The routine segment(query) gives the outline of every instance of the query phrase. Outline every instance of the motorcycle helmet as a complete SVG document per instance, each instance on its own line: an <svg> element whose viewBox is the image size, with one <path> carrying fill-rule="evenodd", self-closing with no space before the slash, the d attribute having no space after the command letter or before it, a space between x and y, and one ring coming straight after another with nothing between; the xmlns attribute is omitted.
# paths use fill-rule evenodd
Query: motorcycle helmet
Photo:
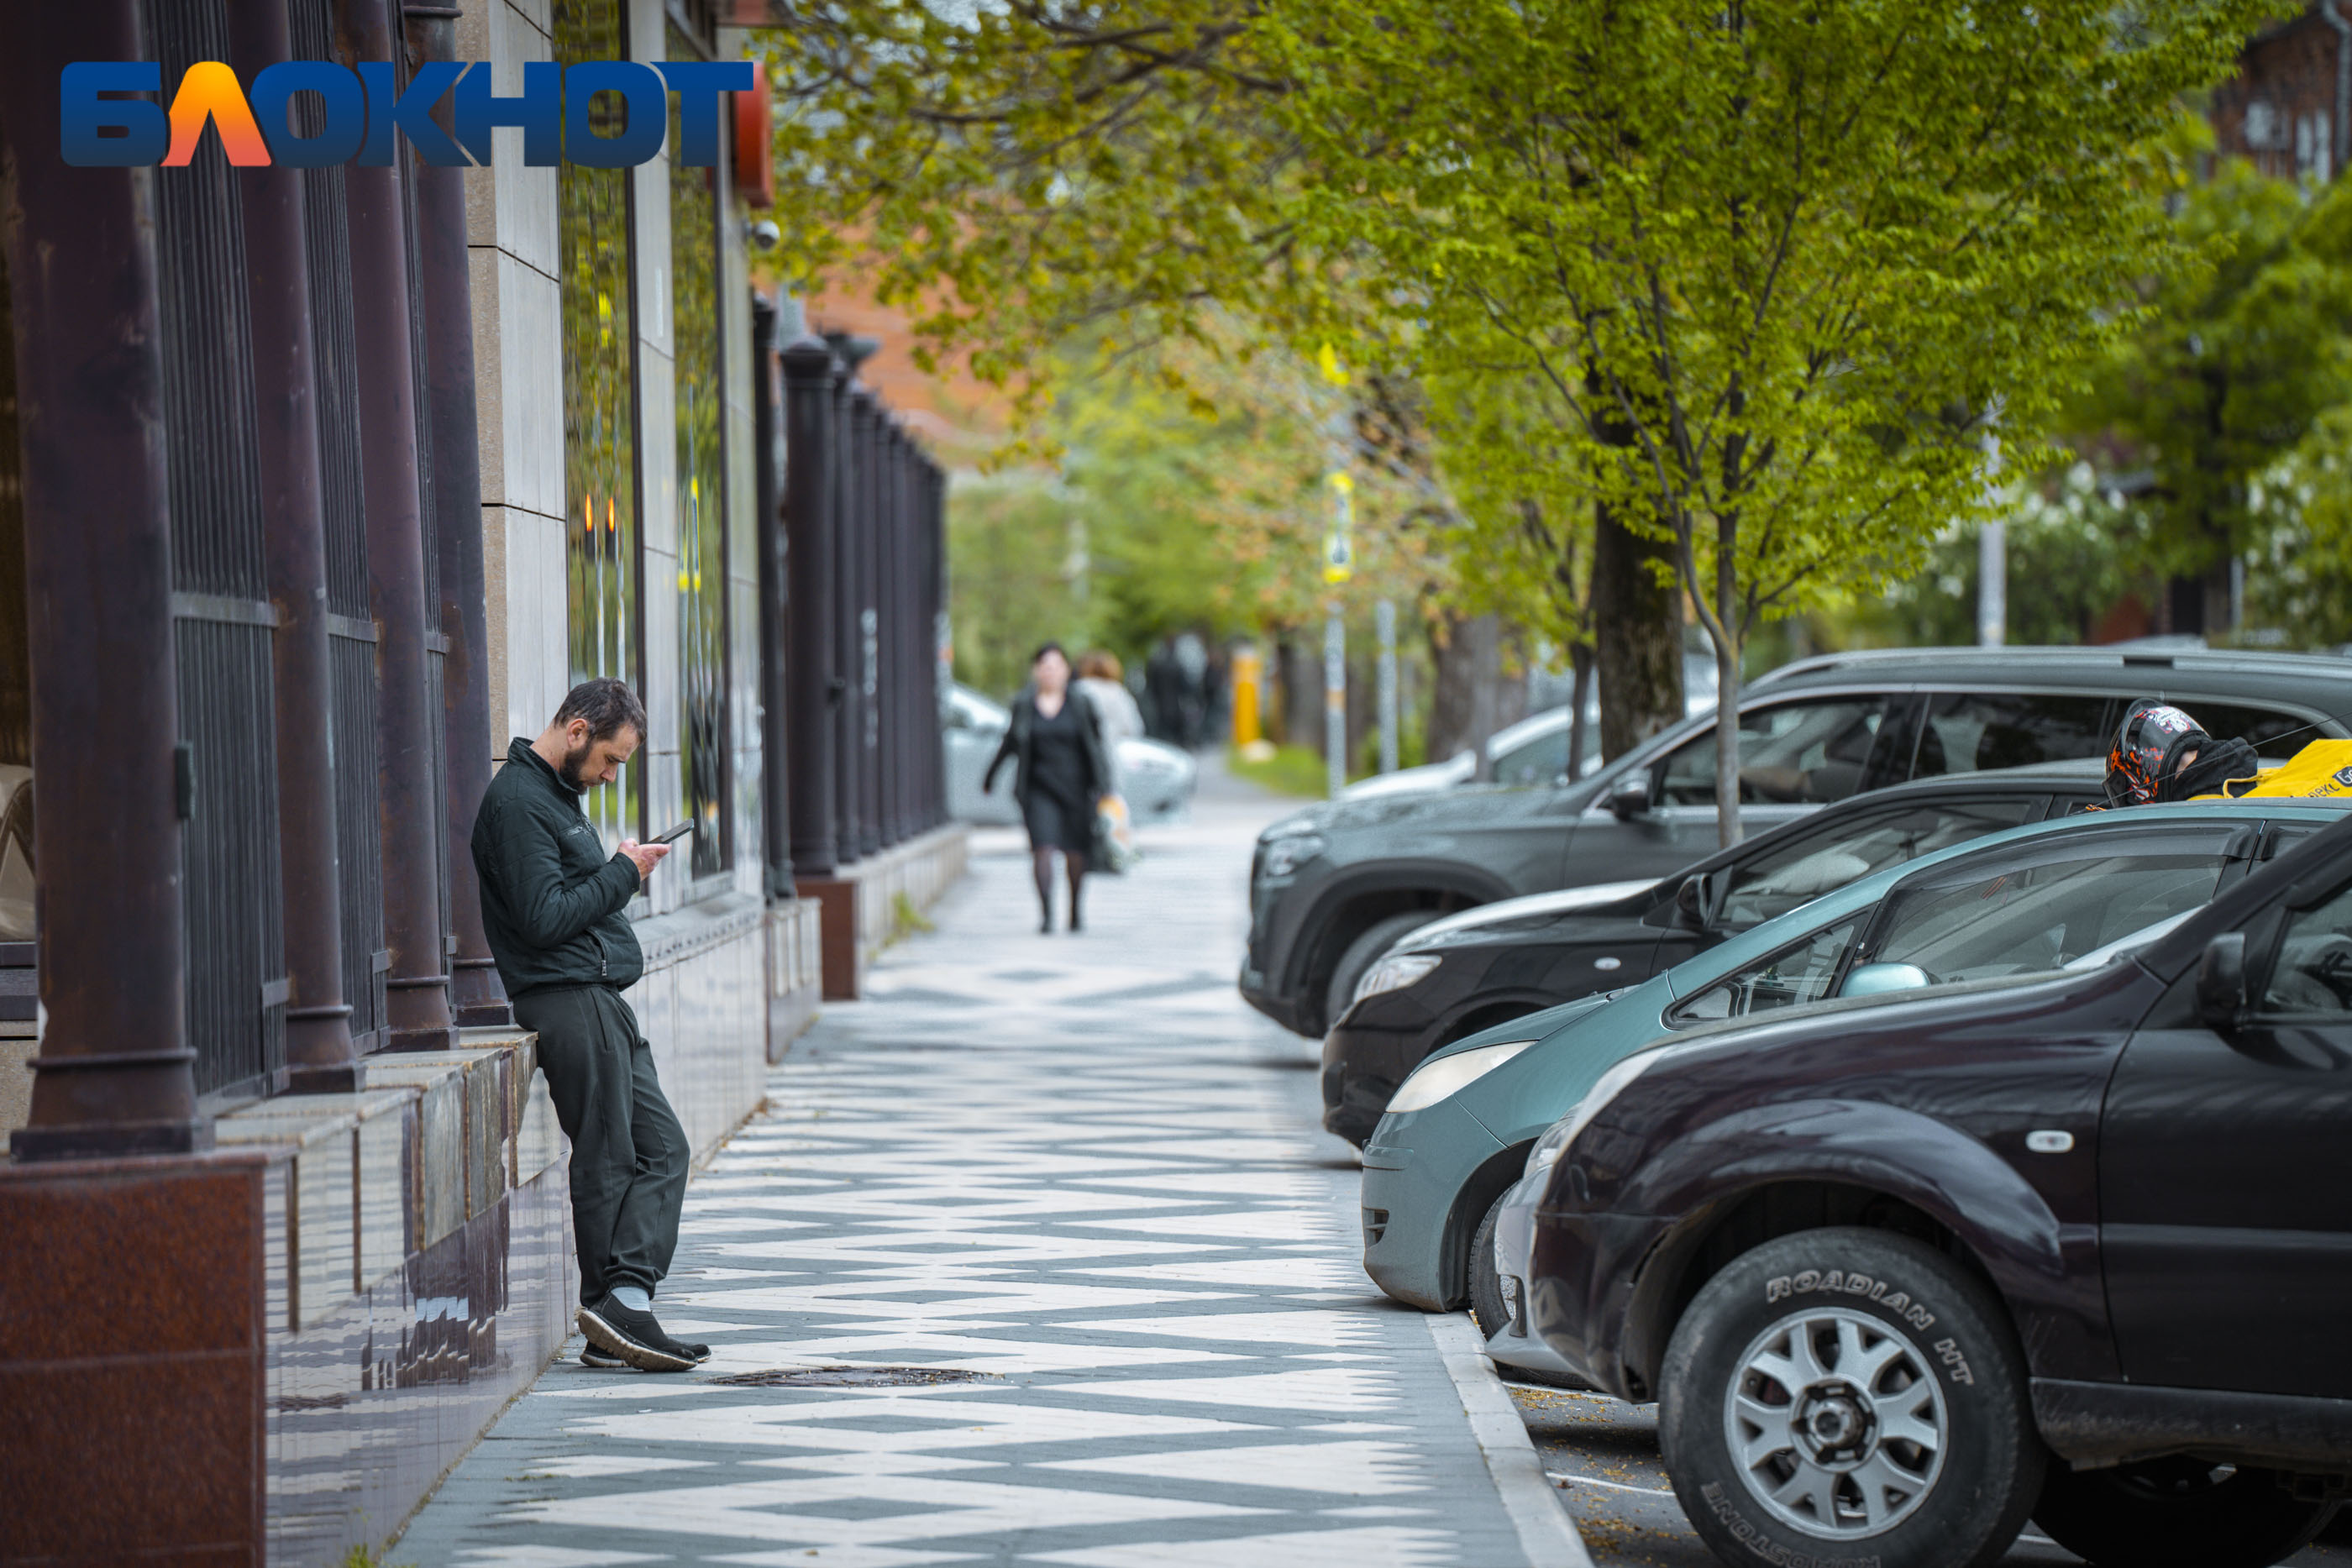
<svg viewBox="0 0 2352 1568"><path fill-rule="evenodd" d="M2156 700L2146 699L2134 703L2126 714L2109 754L2105 788L2109 805L2117 807L2152 803L2189 751L2210 747L2212 737L2181 709Z"/></svg>

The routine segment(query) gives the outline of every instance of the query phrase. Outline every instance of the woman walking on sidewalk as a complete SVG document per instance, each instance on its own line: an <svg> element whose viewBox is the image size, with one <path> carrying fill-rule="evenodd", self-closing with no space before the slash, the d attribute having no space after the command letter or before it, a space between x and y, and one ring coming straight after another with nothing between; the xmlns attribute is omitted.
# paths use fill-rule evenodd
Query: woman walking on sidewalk
<svg viewBox="0 0 2352 1568"><path fill-rule="evenodd" d="M1040 933L1052 931L1053 859L1057 850L1063 856L1069 890L1069 931L1082 930L1081 894L1101 799L1115 788L1098 717L1085 694L1071 688L1071 665L1060 644L1048 642L1033 657L1031 683L1012 704L1008 730L982 782L984 793L1007 760L1015 763L1014 791L1030 840L1034 872L1041 909Z"/></svg>

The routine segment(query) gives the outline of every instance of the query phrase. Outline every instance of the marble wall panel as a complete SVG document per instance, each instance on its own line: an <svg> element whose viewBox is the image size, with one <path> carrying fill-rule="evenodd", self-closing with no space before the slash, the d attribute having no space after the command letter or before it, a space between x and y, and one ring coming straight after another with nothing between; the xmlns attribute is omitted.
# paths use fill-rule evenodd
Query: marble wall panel
<svg viewBox="0 0 2352 1568"><path fill-rule="evenodd" d="M535 737L550 721L569 687L570 672L566 622L563 528L560 519L509 508L503 515L506 562L507 666L506 733L495 742L502 756L506 739L513 736Z"/></svg>
<svg viewBox="0 0 2352 1568"><path fill-rule="evenodd" d="M370 1061L370 1082L387 1087L406 1086L418 1092L415 1184L410 1195L411 1211L418 1227L413 1246L425 1249L451 1232L466 1218L466 1109L463 1054L457 1051L393 1057L379 1056Z"/></svg>
<svg viewBox="0 0 2352 1568"><path fill-rule="evenodd" d="M498 253L499 298L499 413L503 468L503 487L493 493L486 483L485 497L556 517L565 516L560 291L555 279L503 251Z"/></svg>
<svg viewBox="0 0 2352 1568"><path fill-rule="evenodd" d="M552 1356L568 1333L576 1288L569 1230L568 1187L560 1164L519 1187L355 1298L329 1321L299 1333L275 1333L268 1344L272 1392L268 1407L268 1525L271 1564L331 1568L357 1546L374 1552L393 1535L436 1481Z"/></svg>
<svg viewBox="0 0 2352 1568"><path fill-rule="evenodd" d="M469 1218L488 1212L506 1189L506 1137L510 1125L505 1075L504 1053L470 1063L465 1074L467 1213Z"/></svg>
<svg viewBox="0 0 2352 1568"><path fill-rule="evenodd" d="M518 1185L528 1183L551 1165L568 1158L568 1144L562 1133L544 1075L535 1071L528 1078L526 1095L515 1140L515 1169Z"/></svg>
<svg viewBox="0 0 2352 1568"><path fill-rule="evenodd" d="M414 1189L413 1172L417 1155L414 1146L417 1132L416 1093L403 1090L371 1092L366 1098L379 1102L380 1107L362 1115L357 1130L356 1173L358 1226L356 1288L365 1289L398 1268L411 1246L407 1197Z"/></svg>

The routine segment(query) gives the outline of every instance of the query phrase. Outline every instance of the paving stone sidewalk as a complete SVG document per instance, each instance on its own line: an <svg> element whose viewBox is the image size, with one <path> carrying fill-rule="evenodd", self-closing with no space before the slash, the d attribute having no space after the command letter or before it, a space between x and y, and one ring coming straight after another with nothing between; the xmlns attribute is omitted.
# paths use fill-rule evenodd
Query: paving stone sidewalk
<svg viewBox="0 0 2352 1568"><path fill-rule="evenodd" d="M887 954L866 1003L834 1006L770 1078L770 1109L741 1131L689 1188L681 1249L656 1306L674 1333L714 1345L709 1366L677 1377L582 1368L577 1339L447 1479L384 1560L426 1567L568 1568L686 1562L876 1568L936 1563L1059 1563L1097 1568L1518 1568L1584 1562L1517 1423L1459 1324L1394 1308L1360 1273L1354 1160L1317 1125L1312 1046L1253 1016L1234 995L1251 834L1281 807L1213 779L1192 823L1148 834L1146 862L1127 878L1091 881L1085 934L1037 936L1025 851L1011 832L984 835L969 876L934 913L937 927ZM911 1386L745 1386L724 1378L835 1366L953 1368L978 1380Z"/></svg>

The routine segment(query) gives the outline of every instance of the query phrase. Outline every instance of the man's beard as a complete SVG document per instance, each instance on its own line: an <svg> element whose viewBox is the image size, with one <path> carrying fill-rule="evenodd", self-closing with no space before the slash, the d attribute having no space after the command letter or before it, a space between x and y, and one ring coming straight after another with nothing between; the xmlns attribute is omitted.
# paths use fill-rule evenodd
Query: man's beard
<svg viewBox="0 0 2352 1568"><path fill-rule="evenodd" d="M567 752L558 771L561 781L576 794L583 795L590 786L582 777L582 769L593 746L593 739L575 749Z"/></svg>

